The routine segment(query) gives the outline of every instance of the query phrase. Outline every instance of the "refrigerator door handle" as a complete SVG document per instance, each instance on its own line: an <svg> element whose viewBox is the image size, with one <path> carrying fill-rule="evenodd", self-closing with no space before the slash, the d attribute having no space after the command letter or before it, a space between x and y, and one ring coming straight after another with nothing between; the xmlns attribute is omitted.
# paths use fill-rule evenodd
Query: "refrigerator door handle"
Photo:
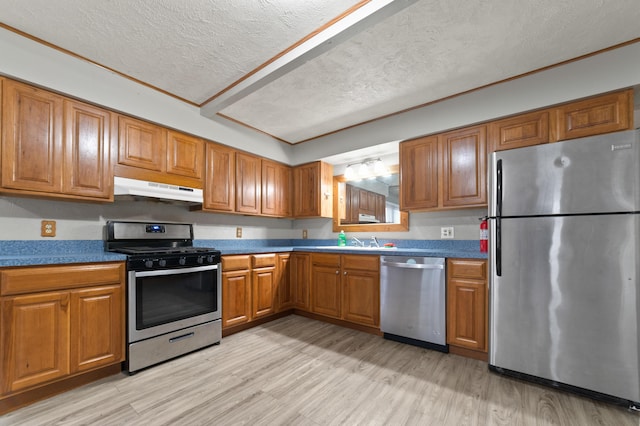
<svg viewBox="0 0 640 426"><path fill-rule="evenodd" d="M495 254L496 275L501 277L501 223L503 195L502 166L502 159L498 159L496 166L496 229Z"/></svg>
<svg viewBox="0 0 640 426"><path fill-rule="evenodd" d="M496 217L502 216L503 190L502 183L503 185L502 178L502 159L497 159L496 170Z"/></svg>

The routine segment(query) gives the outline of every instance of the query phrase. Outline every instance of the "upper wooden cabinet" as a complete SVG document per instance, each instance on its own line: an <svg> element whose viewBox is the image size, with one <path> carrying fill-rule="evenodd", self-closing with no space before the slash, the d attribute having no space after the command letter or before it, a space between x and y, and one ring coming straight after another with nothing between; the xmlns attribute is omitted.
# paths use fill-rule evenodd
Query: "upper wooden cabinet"
<svg viewBox="0 0 640 426"><path fill-rule="evenodd" d="M460 207L485 206L487 202L486 173L487 161L486 138L486 126L477 126L447 133L440 136L440 146L442 153L442 160L443 172L442 177L443 193L442 207Z"/></svg>
<svg viewBox="0 0 640 426"><path fill-rule="evenodd" d="M235 151L228 147L213 143L206 143L206 160L203 210L219 211L224 212L233 212L235 208Z"/></svg>
<svg viewBox="0 0 640 426"><path fill-rule="evenodd" d="M558 141L624 130L633 129L633 89L595 97L557 107L552 115L552 123L553 139Z"/></svg>
<svg viewBox="0 0 640 426"><path fill-rule="evenodd" d="M333 214L333 198L332 194L333 186L333 167L329 164L319 161L294 167L293 172L293 213L294 217L327 217L331 218Z"/></svg>
<svg viewBox="0 0 640 426"><path fill-rule="evenodd" d="M490 151L497 151L516 148L546 143L550 141L549 131L550 127L549 122L549 118L550 114L549 110L544 110L508 118L489 123L488 137L491 142Z"/></svg>
<svg viewBox="0 0 640 426"><path fill-rule="evenodd" d="M262 174L261 165L261 158L240 152L236 152L236 175L235 180L236 186L235 191L236 207L235 212L251 214L260 214L261 210L261 178Z"/></svg>
<svg viewBox="0 0 640 426"><path fill-rule="evenodd" d="M2 118L3 128L2 149L2 188L8 192L103 201L112 201L111 140L117 125L114 113L14 81L4 80Z"/></svg>
<svg viewBox="0 0 640 426"><path fill-rule="evenodd" d="M204 163L204 140L178 132L144 121L121 115L119 115L119 125L118 160L114 171L117 176L202 188L202 183Z"/></svg>
<svg viewBox="0 0 640 426"><path fill-rule="evenodd" d="M400 143L400 206L402 210L428 210L486 206L486 126L477 126L464 129Z"/></svg>
<svg viewBox="0 0 640 426"><path fill-rule="evenodd" d="M399 155L400 163L400 208L404 210L417 210L430 209L438 207L439 181L438 136L431 136L401 143Z"/></svg>
<svg viewBox="0 0 640 426"><path fill-rule="evenodd" d="M292 187L292 170L289 166L262 158L262 185L261 198L262 202L261 213L263 215L282 217L288 217L292 216L292 199L291 195Z"/></svg>

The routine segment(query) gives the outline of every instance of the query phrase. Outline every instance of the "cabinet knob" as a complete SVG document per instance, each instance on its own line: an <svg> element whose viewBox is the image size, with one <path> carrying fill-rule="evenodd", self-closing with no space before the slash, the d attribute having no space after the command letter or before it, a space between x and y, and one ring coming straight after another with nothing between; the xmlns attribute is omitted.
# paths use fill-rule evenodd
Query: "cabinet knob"
<svg viewBox="0 0 640 426"><path fill-rule="evenodd" d="M339 275L339 271L336 271L336 275Z"/></svg>
<svg viewBox="0 0 640 426"><path fill-rule="evenodd" d="M344 271L344 275L347 275L347 271Z"/></svg>

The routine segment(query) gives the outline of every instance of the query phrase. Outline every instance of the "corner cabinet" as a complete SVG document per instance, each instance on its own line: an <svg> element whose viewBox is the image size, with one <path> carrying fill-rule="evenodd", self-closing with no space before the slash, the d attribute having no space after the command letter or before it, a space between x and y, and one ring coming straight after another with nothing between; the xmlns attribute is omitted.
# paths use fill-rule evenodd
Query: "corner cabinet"
<svg viewBox="0 0 640 426"><path fill-rule="evenodd" d="M0 356L2 372L0 411L23 404L31 398L38 399L48 395L47 386L84 373L92 372L111 366L110 375L120 371L120 364L124 359L124 299L125 267L123 263L105 263L100 264L41 266L0 269L0 302L2 310L0 321L0 337L1 345ZM55 385L55 389L65 388L63 383Z"/></svg>
<svg viewBox="0 0 640 426"><path fill-rule="evenodd" d="M317 161L299 166L293 167L293 214L295 218L312 217L325 217L329 218L333 217L333 167L326 163Z"/></svg>
<svg viewBox="0 0 640 426"><path fill-rule="evenodd" d="M447 259L447 341L452 352L456 353L456 348L460 348L462 353L479 359L486 359L488 347L488 296L487 273L487 261L480 259Z"/></svg>
<svg viewBox="0 0 640 426"><path fill-rule="evenodd" d="M50 92L10 80L3 81L2 128L2 187L5 192L33 195L105 201L113 201L112 178L112 141L117 129L116 114L94 106L66 98Z"/></svg>

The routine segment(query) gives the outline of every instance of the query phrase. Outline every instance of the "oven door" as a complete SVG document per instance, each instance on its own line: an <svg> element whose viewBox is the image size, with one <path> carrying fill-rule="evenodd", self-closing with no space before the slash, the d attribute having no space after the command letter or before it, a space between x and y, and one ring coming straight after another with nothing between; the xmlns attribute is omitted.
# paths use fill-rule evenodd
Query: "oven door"
<svg viewBox="0 0 640 426"><path fill-rule="evenodd" d="M130 271L128 279L128 343L134 342L215 320L219 320L221 316L221 273L220 264L195 267L147 271Z"/></svg>

